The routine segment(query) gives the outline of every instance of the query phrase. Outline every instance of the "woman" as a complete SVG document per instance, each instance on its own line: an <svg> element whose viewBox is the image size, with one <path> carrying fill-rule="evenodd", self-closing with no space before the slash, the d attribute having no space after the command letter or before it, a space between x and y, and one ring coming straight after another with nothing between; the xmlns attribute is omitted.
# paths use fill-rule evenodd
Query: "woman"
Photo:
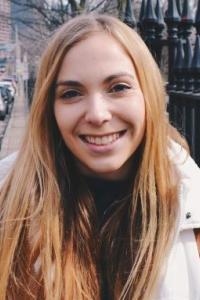
<svg viewBox="0 0 200 300"><path fill-rule="evenodd" d="M198 168L183 148L185 142L169 123L165 111L165 98L164 85L157 67L147 48L136 33L118 20L112 17L100 15L88 15L75 18L59 29L50 42L43 56L39 70L30 118L24 141L12 170L1 188L0 268L1 272L0 289L1 299L64 299L68 300L97 299L152 299L179 300L186 299L197 300L200 296L200 289L197 282L200 268L197 246L193 228L200 228L200 214L198 200L195 195L200 177L200 173ZM184 266L180 277L180 267ZM176 285L173 278L177 278Z"/></svg>

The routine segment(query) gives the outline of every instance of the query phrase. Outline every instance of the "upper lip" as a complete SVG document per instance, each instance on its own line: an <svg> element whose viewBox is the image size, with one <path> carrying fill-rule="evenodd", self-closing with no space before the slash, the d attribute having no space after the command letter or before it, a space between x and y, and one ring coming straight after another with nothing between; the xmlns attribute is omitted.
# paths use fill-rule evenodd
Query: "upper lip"
<svg viewBox="0 0 200 300"><path fill-rule="evenodd" d="M122 133L126 131L128 129L123 129L121 130L116 131L107 133L96 134L88 133L82 133L78 135L80 136L87 136L98 137L102 137L111 135L119 133Z"/></svg>

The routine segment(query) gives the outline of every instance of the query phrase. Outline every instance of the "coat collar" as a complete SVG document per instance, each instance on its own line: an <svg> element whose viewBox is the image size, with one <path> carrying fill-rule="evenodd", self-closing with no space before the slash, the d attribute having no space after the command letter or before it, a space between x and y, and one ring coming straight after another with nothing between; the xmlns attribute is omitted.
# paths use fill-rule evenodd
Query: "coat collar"
<svg viewBox="0 0 200 300"><path fill-rule="evenodd" d="M180 176L180 188L179 192L180 210L179 229L180 231L195 228L200 228L200 169L194 161L182 147L176 143L172 141L170 149L170 157L175 165Z"/></svg>

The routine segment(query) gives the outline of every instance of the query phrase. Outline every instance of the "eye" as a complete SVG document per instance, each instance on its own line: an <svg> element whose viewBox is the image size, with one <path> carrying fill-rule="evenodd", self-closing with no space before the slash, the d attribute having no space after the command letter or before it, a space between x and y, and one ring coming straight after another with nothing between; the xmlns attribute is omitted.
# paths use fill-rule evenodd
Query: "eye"
<svg viewBox="0 0 200 300"><path fill-rule="evenodd" d="M60 94L60 98L63 99L70 99L68 100L81 96L81 93L79 91L75 90L67 90L69 91L64 91L64 92Z"/></svg>
<svg viewBox="0 0 200 300"><path fill-rule="evenodd" d="M112 87L109 92L112 93L116 93L125 92L127 90L131 89L131 87L129 85L121 83L117 84L116 84L113 86Z"/></svg>

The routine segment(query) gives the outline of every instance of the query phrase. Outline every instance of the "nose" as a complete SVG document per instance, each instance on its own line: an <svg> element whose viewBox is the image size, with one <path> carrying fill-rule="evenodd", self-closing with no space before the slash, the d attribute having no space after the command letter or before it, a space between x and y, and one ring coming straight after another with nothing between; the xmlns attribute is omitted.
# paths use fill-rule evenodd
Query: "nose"
<svg viewBox="0 0 200 300"><path fill-rule="evenodd" d="M100 126L104 123L110 121L112 117L111 110L110 112L109 106L105 99L101 96L99 95L95 95L88 100L91 100L87 102L87 106L85 116L85 121L89 123L96 126Z"/></svg>

